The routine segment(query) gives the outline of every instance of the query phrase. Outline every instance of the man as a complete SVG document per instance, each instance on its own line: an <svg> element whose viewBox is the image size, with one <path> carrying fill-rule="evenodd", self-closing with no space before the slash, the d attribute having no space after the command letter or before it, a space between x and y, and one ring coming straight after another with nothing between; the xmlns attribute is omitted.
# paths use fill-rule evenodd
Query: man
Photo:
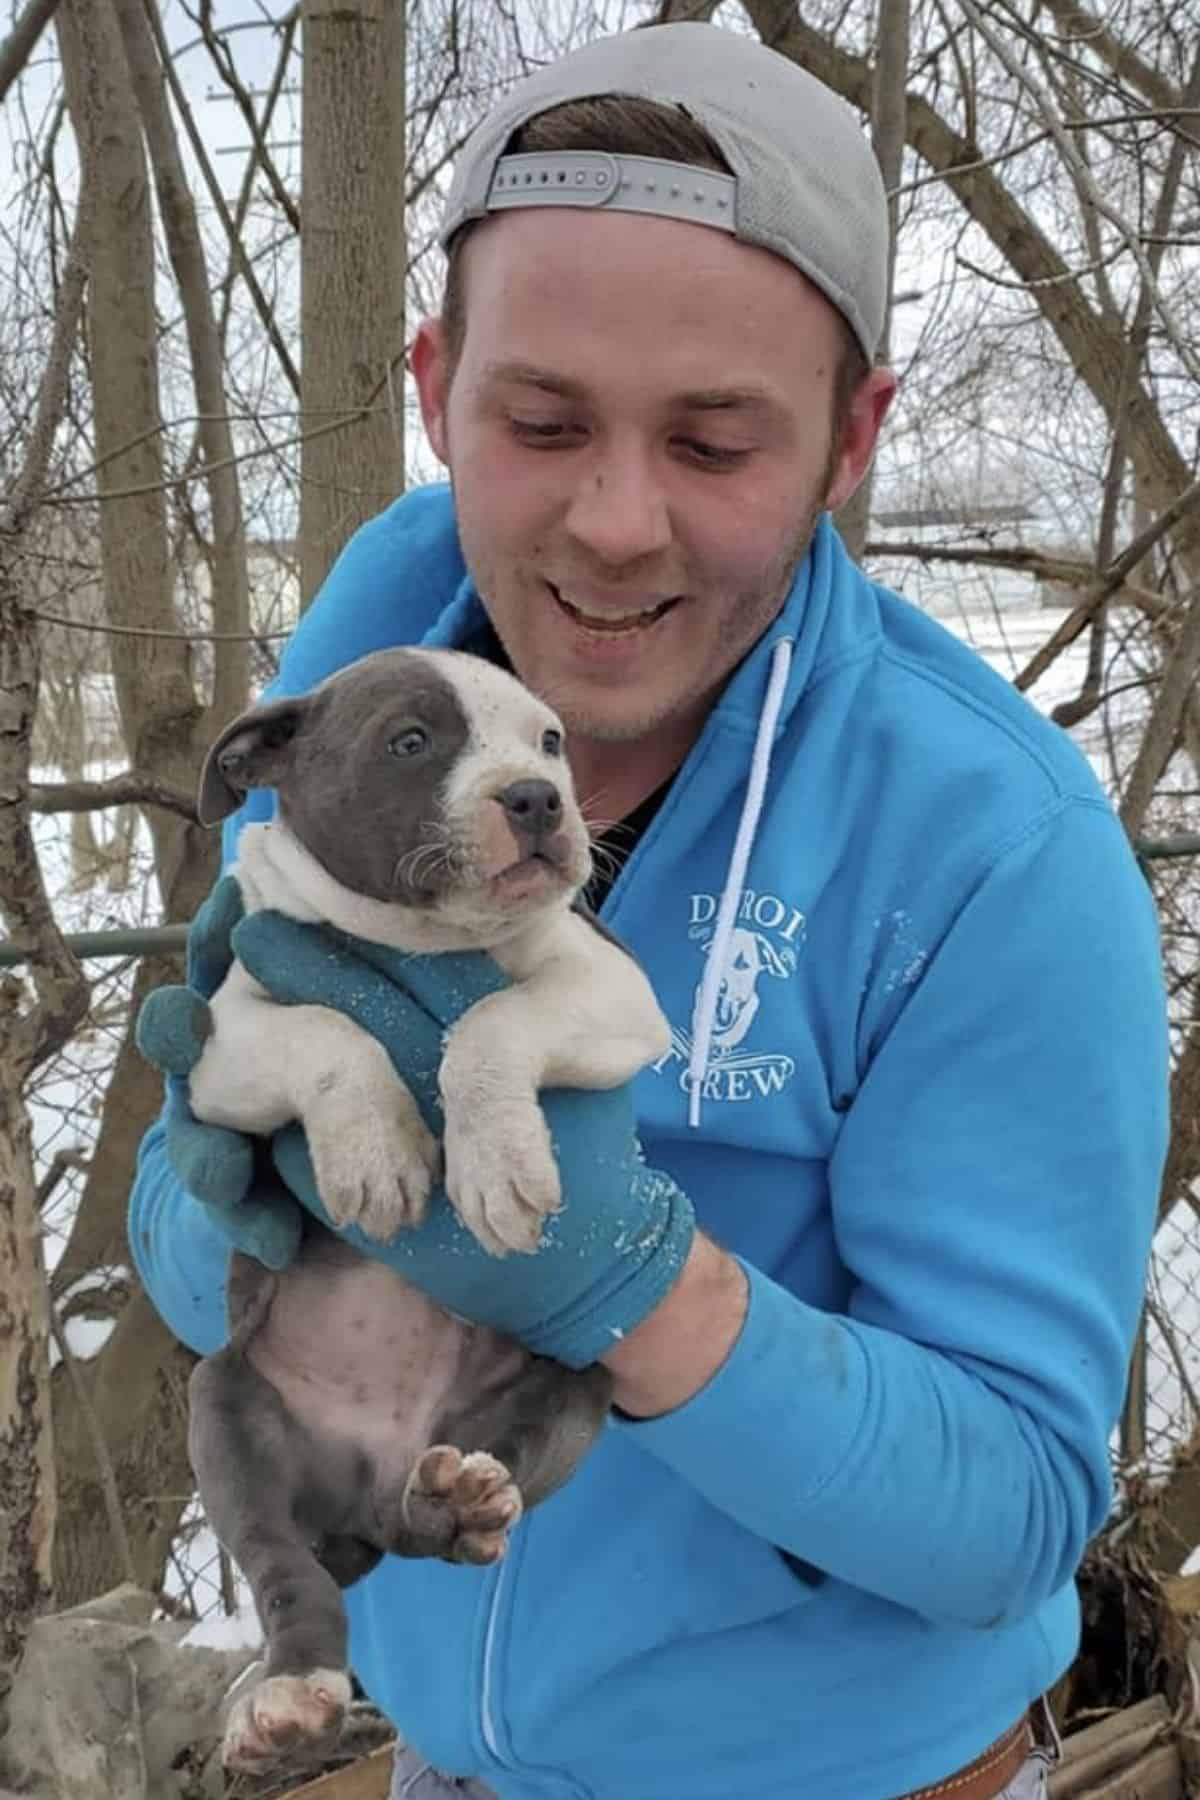
<svg viewBox="0 0 1200 1800"><path fill-rule="evenodd" d="M564 1151L565 1224L606 1236L608 1258L560 1334L515 1333L572 1361L586 1313L617 1384L612 1423L570 1485L524 1522L498 1571L388 1561L349 1594L355 1669L409 1741L395 1794L471 1793L623 1800L887 1800L910 1793L1026 1797L1041 1793L1047 1752L1033 1746L1029 1709L1071 1661L1079 1633L1073 1574L1110 1501L1108 1446L1136 1321L1165 1140L1165 1034L1153 910L1116 820L1072 745L967 650L854 568L827 517L862 479L895 385L872 361L882 318L887 217L879 177L854 118L812 78L761 45L710 26L680 24L598 42L520 84L484 121L463 152L447 207L447 302L417 333L411 358L426 430L453 486L411 494L354 538L287 650L278 690L298 692L353 657L395 642L452 643L507 661L565 717L575 783L624 865L592 898L645 965L673 1026L673 1052L634 1086L644 1154L701 1228L648 1234L647 1268L670 1233L687 1253L634 1301L615 1279L613 1204ZM225 1239L172 1170L161 1125L145 1141L130 1232L145 1282L176 1331L204 1350L218 1342ZM565 1267L547 1251L494 1264L488 1291L557 1306ZM282 997L331 999L299 947L257 972ZM429 1261L431 1290L455 1300L454 1273Z"/></svg>

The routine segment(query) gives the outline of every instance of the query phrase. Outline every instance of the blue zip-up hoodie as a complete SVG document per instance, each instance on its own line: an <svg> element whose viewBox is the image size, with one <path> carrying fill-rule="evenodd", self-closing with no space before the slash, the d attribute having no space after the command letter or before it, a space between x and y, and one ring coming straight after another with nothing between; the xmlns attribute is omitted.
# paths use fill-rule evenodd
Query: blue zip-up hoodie
<svg viewBox="0 0 1200 1800"><path fill-rule="evenodd" d="M723 1369L674 1414L640 1423L613 1421L571 1483L521 1523L504 1564L489 1571L391 1559L348 1593L354 1665L369 1692L436 1767L483 1778L506 1800L882 1800L941 1777L975 1757L1069 1664L1078 1640L1074 1569L1110 1503L1108 1447L1139 1307L1166 1137L1166 1031L1155 922L1149 894L1095 777L1067 739L956 639L856 569L825 518L779 617L734 674L604 906L604 917L643 961L674 1030L674 1050L636 1086L645 1155L687 1189L702 1225L749 1269L749 1317ZM459 552L448 490L414 491L355 536L287 649L275 692L299 692L347 661L388 644L465 642L484 621ZM158 1125L145 1138L131 1209L131 1244L146 1285L175 1331L201 1351L222 1340L226 1247L168 1170ZM769 675L781 640L791 643L767 782L709 1034L699 1129L688 1128L686 1074L696 1001L740 818Z"/></svg>

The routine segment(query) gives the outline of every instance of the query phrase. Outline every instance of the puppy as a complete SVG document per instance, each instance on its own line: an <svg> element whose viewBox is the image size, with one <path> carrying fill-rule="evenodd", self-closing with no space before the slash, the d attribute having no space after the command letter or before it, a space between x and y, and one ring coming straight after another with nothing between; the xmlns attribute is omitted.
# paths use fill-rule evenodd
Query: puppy
<svg viewBox="0 0 1200 1800"><path fill-rule="evenodd" d="M447 1034L438 1078L445 1127L441 1151L381 1045L342 1015L318 1006L279 1006L236 962L211 1002L213 1029L189 1081L197 1117L257 1135L302 1121L322 1202L338 1225L356 1224L381 1243L422 1219L444 1155L444 1188L465 1225L493 1253L535 1250L545 1216L560 1204L559 1175L537 1096L543 1086L615 1087L669 1048L669 1029L637 964L573 904L591 871L588 836L574 796L559 719L512 676L462 652L390 650L360 660L304 696L257 706L228 727L209 753L202 776L199 815L212 824L235 809L252 786L277 790L277 821L244 828L236 871L247 911L268 907L412 953L487 950L513 984L471 1007ZM310 1221L294 1264L278 1275L235 1253L229 1279L230 1344L195 1369L190 1388L190 1451L207 1518L250 1584L266 1639L266 1679L232 1707L223 1748L227 1767L255 1770L302 1743L315 1749L336 1738L350 1694L341 1590L388 1553L487 1564L502 1556L515 1521L567 1478L602 1426L611 1386L601 1366L575 1373L445 1312L384 1265Z"/></svg>

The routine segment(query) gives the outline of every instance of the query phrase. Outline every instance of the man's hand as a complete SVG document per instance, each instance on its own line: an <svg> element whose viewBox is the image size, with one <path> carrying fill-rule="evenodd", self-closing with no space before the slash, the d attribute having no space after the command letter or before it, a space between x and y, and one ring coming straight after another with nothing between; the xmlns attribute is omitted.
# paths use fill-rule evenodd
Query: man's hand
<svg viewBox="0 0 1200 1800"><path fill-rule="evenodd" d="M437 1075L444 1032L469 1006L507 983L491 959L471 953L418 957L363 943L265 911L242 918L233 878L225 878L198 919L189 951L189 977L195 989L162 990L148 1001L139 1022L138 1044L168 1075L168 1156L187 1191L213 1206L232 1241L275 1267L285 1266L299 1241L299 1214L256 1159L249 1140L194 1120L187 1105L185 1075L207 1036L206 1005L235 953L254 978L282 1004L323 1004L348 1016L382 1043L434 1132L440 1127ZM626 1087L602 1093L554 1090L541 1096L563 1180L563 1209L547 1219L536 1255L496 1258L480 1248L439 1191L423 1224L381 1247L352 1229L343 1234L458 1314L502 1330L537 1352L578 1367L599 1359L657 1308L683 1272L695 1234L691 1205L669 1177L645 1167L634 1129L631 1090ZM272 1142L271 1160L292 1195L326 1223L302 1130L292 1125Z"/></svg>
<svg viewBox="0 0 1200 1800"><path fill-rule="evenodd" d="M158 988L145 1000L135 1027L140 1052L165 1074L165 1130L168 1161L184 1188L208 1208L230 1244L276 1271L289 1265L300 1243L302 1212L275 1172L261 1146L240 1133L198 1121L190 1109L187 1078L213 1028L207 1001L215 994L233 962L232 934L245 915L238 881L228 875L221 878L197 914L189 931L186 963L187 985Z"/></svg>

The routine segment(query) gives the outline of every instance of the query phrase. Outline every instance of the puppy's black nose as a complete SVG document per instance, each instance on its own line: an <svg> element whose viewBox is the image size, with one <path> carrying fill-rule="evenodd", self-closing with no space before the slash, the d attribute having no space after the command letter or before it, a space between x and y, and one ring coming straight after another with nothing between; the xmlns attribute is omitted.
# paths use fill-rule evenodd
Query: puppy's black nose
<svg viewBox="0 0 1200 1800"><path fill-rule="evenodd" d="M562 798L554 783L544 779L532 778L513 783L495 796L507 815L510 826L517 835L535 840L551 835L562 824Z"/></svg>

